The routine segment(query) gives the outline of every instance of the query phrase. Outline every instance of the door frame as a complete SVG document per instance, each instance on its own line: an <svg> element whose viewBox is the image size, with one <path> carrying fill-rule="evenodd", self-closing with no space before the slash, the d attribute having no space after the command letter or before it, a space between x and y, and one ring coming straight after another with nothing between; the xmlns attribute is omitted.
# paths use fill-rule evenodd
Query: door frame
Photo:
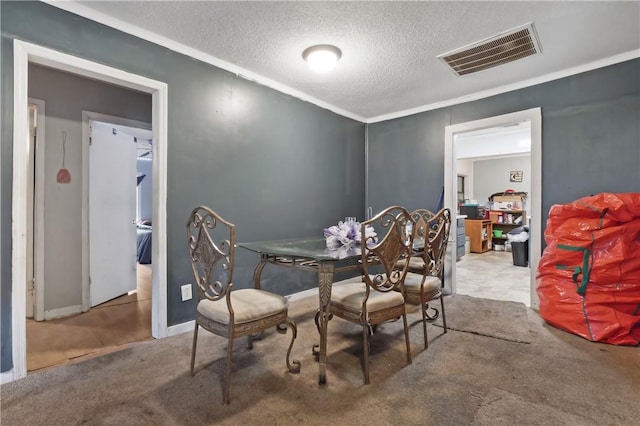
<svg viewBox="0 0 640 426"><path fill-rule="evenodd" d="M90 227L89 214L90 216L89 187L89 150L88 148L91 135L90 128L90 122L95 121L104 122L115 125L119 125L143 129L152 131L152 124L150 123L125 118L91 111L83 110L82 115L82 226L82 311L85 312L91 308L90 277Z"/></svg>
<svg viewBox="0 0 640 426"><path fill-rule="evenodd" d="M27 243L33 247L32 271L27 271L34 274L30 277L28 274L27 279L28 281L31 277L34 281L34 288L35 296L34 300L33 317L35 321L42 321L44 317L44 204L44 188L45 178L44 155L43 143L46 132L46 125L45 121L46 111L46 104L44 100L33 98L28 98L28 104L34 104L37 108L36 142L29 147L34 151L29 155L33 156L35 164L33 185L29 182L29 188L33 187L33 214L31 218L27 218L27 223L32 223L31 233Z"/></svg>
<svg viewBox="0 0 640 426"><path fill-rule="evenodd" d="M28 174L32 153L28 129L28 64L33 63L150 94L152 95L152 124L155 141L153 145L153 184L154 188L153 209L154 237L152 243L152 257L157 260L152 263L152 337L157 338L167 337L167 237L166 232L167 164L167 151L168 87L166 83L151 79L24 41L13 39L14 81L13 161L12 194L12 343L13 381L27 375L26 354L26 325L27 235L33 224L28 222L28 200L34 197L33 177Z"/></svg>
<svg viewBox="0 0 640 426"><path fill-rule="evenodd" d="M456 134L461 133L506 125L516 122L531 121L531 193L527 209L530 213L532 219L529 224L530 236L529 266L530 270L530 294L531 308L539 310L539 302L535 288L537 267L541 256L541 242L542 234L541 179L542 171L541 167L542 123L541 107L530 109L487 118L448 126L445 127L445 137L444 178L445 190L444 207L448 208L453 212L457 212L457 181L456 158L454 138ZM456 253L456 232L451 232L447 252L447 261L445 265L445 275L450 286L450 292L456 294L456 269L455 265Z"/></svg>

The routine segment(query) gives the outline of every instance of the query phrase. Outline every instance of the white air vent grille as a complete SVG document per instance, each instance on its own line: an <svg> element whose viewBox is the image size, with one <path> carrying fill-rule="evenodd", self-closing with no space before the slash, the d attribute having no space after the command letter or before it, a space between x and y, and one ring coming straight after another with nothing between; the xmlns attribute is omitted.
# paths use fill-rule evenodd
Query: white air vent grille
<svg viewBox="0 0 640 426"><path fill-rule="evenodd" d="M540 47L533 26L532 22L473 44L439 55L438 58L448 65L457 75L469 74L514 61L529 56L540 53Z"/></svg>

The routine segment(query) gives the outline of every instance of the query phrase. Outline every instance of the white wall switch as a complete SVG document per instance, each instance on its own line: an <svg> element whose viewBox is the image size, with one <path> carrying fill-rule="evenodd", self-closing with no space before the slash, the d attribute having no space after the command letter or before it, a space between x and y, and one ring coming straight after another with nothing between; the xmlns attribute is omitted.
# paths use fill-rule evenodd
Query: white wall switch
<svg viewBox="0 0 640 426"><path fill-rule="evenodd" d="M181 289L182 301L186 301L191 299L192 297L192 285L190 284L186 284L181 286Z"/></svg>

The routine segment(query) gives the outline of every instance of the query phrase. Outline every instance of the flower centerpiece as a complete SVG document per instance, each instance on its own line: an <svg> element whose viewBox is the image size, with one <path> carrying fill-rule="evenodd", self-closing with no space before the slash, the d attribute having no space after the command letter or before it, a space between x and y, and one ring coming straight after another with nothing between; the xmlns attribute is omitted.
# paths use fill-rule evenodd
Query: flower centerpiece
<svg viewBox="0 0 640 426"><path fill-rule="evenodd" d="M362 240L361 229L361 224L354 220L348 220L346 221L339 221L338 224L324 229L324 236L326 240L326 247L329 249L338 249L344 247L350 247L356 245L361 244ZM365 229L365 241L370 238L373 240L376 236L376 233L371 225L367 225Z"/></svg>

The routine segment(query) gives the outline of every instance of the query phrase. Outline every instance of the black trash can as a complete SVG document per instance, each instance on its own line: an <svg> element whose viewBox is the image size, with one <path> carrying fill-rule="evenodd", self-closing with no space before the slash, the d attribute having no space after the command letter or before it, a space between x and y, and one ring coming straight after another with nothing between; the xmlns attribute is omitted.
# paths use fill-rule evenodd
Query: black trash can
<svg viewBox="0 0 640 426"><path fill-rule="evenodd" d="M512 254L513 262L514 266L528 267L528 241L523 242L511 242Z"/></svg>
<svg viewBox="0 0 640 426"><path fill-rule="evenodd" d="M526 226L521 226L516 228L515 228L508 233L508 238L511 244L512 256L514 266L518 266L527 267L529 258L528 253L529 249L528 234L529 228Z"/></svg>

